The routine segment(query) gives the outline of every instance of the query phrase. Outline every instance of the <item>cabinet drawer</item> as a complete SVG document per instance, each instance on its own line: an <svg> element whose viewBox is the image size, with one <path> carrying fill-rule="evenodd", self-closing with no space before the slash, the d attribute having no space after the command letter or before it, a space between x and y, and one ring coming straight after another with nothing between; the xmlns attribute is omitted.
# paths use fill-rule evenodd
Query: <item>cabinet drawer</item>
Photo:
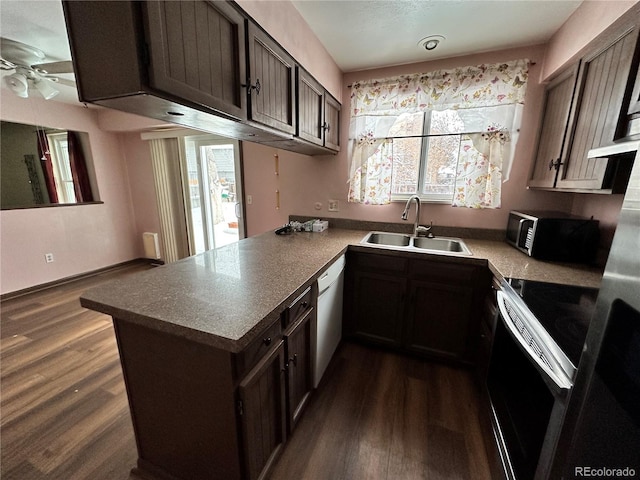
<svg viewBox="0 0 640 480"><path fill-rule="evenodd" d="M410 262L410 274L413 278L422 279L427 279L431 281L441 281L449 283L454 283L458 285L469 285L475 283L475 277L476 267L472 266L453 263L447 263L422 260Z"/></svg>
<svg viewBox="0 0 640 480"><path fill-rule="evenodd" d="M260 335L241 352L236 355L236 373L239 378L245 375L250 369L254 367L263 356L268 352L270 348L280 340L282 330L280 322L276 321Z"/></svg>
<svg viewBox="0 0 640 480"><path fill-rule="evenodd" d="M311 286L309 286L299 297L295 299L287 309L283 313L283 327L286 327L300 318L312 307L312 295Z"/></svg>

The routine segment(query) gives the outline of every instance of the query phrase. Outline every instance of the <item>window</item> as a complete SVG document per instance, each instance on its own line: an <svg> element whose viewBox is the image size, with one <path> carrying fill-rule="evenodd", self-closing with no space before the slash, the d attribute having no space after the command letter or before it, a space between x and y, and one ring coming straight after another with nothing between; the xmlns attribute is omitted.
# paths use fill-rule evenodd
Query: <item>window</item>
<svg viewBox="0 0 640 480"><path fill-rule="evenodd" d="M98 190L91 152L90 140L88 132L56 129L51 127L24 124L2 121L0 125L0 142L2 146L0 158L0 205L0 209L29 208L58 205L68 205L99 202Z"/></svg>
<svg viewBox="0 0 640 480"><path fill-rule="evenodd" d="M50 148L51 161L53 166L55 185L59 203L76 203L76 199L73 176L71 170L68 146L68 137L66 132L61 133L48 134L47 137Z"/></svg>
<svg viewBox="0 0 640 480"><path fill-rule="evenodd" d="M349 201L362 204L381 205L417 194L424 200L450 202L452 206L462 206L470 208L500 208L501 183L508 178L519 129L528 75L528 59L495 64L484 64L383 79L362 80L353 84L351 94L349 141Z"/></svg>
<svg viewBox="0 0 640 480"><path fill-rule="evenodd" d="M405 200L416 194L426 201L451 203L453 197L456 173L464 125L456 110L422 112L401 115L391 129L389 135L393 143L393 163L391 192L393 200Z"/></svg>

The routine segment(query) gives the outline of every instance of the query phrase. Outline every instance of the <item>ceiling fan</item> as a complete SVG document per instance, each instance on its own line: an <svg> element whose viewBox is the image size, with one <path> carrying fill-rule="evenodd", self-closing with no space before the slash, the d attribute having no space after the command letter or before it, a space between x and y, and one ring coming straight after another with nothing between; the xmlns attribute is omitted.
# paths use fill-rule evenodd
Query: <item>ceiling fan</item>
<svg viewBox="0 0 640 480"><path fill-rule="evenodd" d="M0 38L0 70L15 70L12 74L5 76L4 80L8 87L19 97L28 98L30 87L34 87L47 100L56 96L59 92L51 83L57 83L71 86L75 88L75 82L59 77L60 74L73 73L72 61L44 62L47 56L39 49L11 39Z"/></svg>

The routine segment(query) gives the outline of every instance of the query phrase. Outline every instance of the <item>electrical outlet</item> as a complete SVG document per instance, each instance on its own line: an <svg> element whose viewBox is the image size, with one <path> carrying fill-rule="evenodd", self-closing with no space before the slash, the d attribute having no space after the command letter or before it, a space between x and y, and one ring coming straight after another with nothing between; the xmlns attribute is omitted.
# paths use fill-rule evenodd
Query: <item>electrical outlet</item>
<svg viewBox="0 0 640 480"><path fill-rule="evenodd" d="M50 263L54 262L54 257L53 253L46 253L45 255L45 259L46 263Z"/></svg>
<svg viewBox="0 0 640 480"><path fill-rule="evenodd" d="M249 205L251 205L253 201L252 195L247 195L246 198L246 203Z"/></svg>
<svg viewBox="0 0 640 480"><path fill-rule="evenodd" d="M335 200L331 199L329 200L328 201L328 211L333 212L338 212L339 210L339 204L338 200Z"/></svg>

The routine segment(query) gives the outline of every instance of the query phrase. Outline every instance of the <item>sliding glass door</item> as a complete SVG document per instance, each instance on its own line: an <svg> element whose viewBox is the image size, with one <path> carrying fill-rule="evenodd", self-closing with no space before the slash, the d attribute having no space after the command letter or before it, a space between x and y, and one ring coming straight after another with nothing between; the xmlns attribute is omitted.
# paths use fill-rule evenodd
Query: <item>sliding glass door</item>
<svg viewBox="0 0 640 480"><path fill-rule="evenodd" d="M238 142L210 135L184 136L185 153L182 166L185 203L191 255L196 254L237 241L245 236L242 214L241 168Z"/></svg>

